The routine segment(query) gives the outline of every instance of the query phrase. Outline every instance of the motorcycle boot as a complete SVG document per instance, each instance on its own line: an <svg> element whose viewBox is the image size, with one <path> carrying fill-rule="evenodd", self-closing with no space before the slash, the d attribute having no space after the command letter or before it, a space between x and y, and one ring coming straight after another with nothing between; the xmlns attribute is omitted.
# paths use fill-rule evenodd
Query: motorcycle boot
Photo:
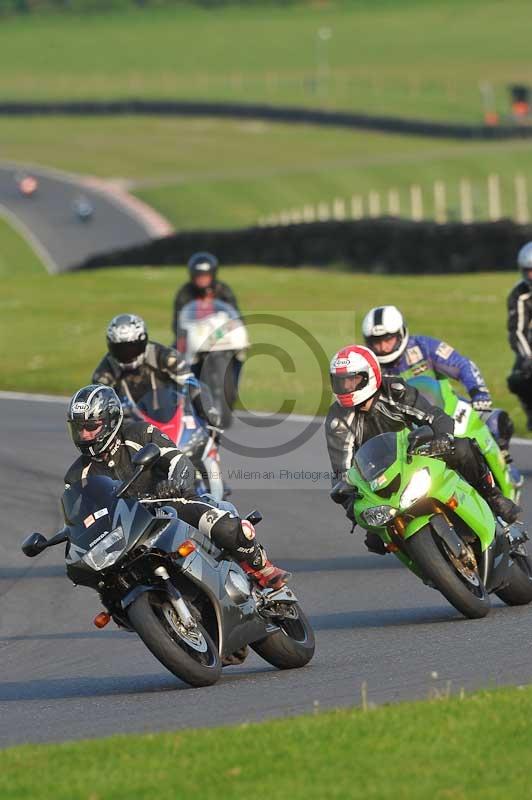
<svg viewBox="0 0 532 800"><path fill-rule="evenodd" d="M512 523L516 521L520 512L522 511L521 507L508 498L504 496L499 488L495 484L492 473L486 467L485 471L478 483L474 487L486 501L494 513L508 523Z"/></svg>
<svg viewBox="0 0 532 800"><path fill-rule="evenodd" d="M274 565L268 558L265 550L262 545L255 543L254 552L243 561L239 562L244 571L258 583L262 588L279 589L286 583L292 574Z"/></svg>

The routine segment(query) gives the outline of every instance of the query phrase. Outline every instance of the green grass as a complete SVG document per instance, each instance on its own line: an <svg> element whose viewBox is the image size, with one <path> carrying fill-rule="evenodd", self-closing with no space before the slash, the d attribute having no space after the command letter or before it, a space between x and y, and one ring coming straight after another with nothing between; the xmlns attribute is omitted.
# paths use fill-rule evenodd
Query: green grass
<svg viewBox="0 0 532 800"><path fill-rule="evenodd" d="M478 363L491 389L496 403L515 416L518 432L524 433L524 420L515 397L507 392L505 380L513 359L506 341L505 299L517 276L510 272L456 276L392 277L301 269L293 270L242 267L222 270L222 277L231 283L248 318L253 342L276 345L292 357L295 371L291 374L272 354L256 355L246 364L242 385L242 401L248 408L277 410L285 398L295 398L295 413L323 413L329 401L327 370L328 360L337 349L360 336L360 326L366 310L377 304L395 303L403 310L412 332L441 336ZM141 314L147 321L151 337L166 344L170 341L171 304L176 287L186 278L184 269L143 269L113 269L51 277L43 273L32 275L31 282L24 276L5 276L0 304L0 332L9 345L4 354L0 385L2 389L69 394L90 380L93 369L105 351L105 328L113 315L127 311ZM259 323L251 314L265 312L275 313L304 327L318 343L309 345L309 336L291 332L289 323ZM326 406L319 403L324 379L327 390Z"/></svg>
<svg viewBox="0 0 532 800"><path fill-rule="evenodd" d="M402 215L410 215L409 186L418 182L424 190L426 215L432 215L433 180L438 179L447 181L449 216L459 215L458 186L461 177L473 180L475 217L486 218L487 175L494 171L502 176L503 212L510 217L514 212L513 180L515 173L532 174L532 141L469 143L359 133L340 129L207 119L142 118L70 119L63 118L4 119L0 128L0 150L4 159L37 163L74 172L93 174L106 178L123 177L140 197L166 215L180 230L254 225L260 217L320 202L331 203L337 196L348 201L355 193L364 196L366 212L369 190L381 191L382 211L386 211L386 191L396 186L400 191Z"/></svg>
<svg viewBox="0 0 532 800"><path fill-rule="evenodd" d="M39 258L26 242L24 238L13 229L12 225L2 218L2 212L0 208L0 278L4 279L9 276L18 279L22 276L22 282L27 281L34 274L43 273L45 268Z"/></svg>
<svg viewBox="0 0 532 800"><path fill-rule="evenodd" d="M433 0L429 3L402 0L373 2L318 2L297 7L235 7L213 10L183 7L171 9L132 9L128 12L79 16L72 14L2 18L0 33L1 66L0 96L7 99L129 96L244 100L356 109L408 116L479 120L482 116L478 81L490 81L496 89L499 111L507 112L507 83L532 81L529 47L530 10L528 0ZM330 29L332 36L327 42L317 39L319 29Z"/></svg>
<svg viewBox="0 0 532 800"><path fill-rule="evenodd" d="M337 711L259 724L247 724L231 727L123 737L56 745L18 747L0 752L0 794L3 800L137 800L156 797L162 800L181 800L194 797L203 800L236 800L265 795L280 800L345 800L350 797L371 800L496 800L530 795L530 722L532 711L532 687L520 687L473 694L464 698L386 706L365 712L360 710Z"/></svg>

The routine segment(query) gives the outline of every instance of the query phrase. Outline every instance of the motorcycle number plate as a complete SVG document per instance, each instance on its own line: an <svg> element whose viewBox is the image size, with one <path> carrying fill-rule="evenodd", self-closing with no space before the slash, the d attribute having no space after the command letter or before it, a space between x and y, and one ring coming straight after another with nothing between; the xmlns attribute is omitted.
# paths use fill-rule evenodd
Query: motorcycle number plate
<svg viewBox="0 0 532 800"><path fill-rule="evenodd" d="M185 428L189 430L191 430L195 429L196 425L195 421L193 416L189 415L184 415L183 419Z"/></svg>

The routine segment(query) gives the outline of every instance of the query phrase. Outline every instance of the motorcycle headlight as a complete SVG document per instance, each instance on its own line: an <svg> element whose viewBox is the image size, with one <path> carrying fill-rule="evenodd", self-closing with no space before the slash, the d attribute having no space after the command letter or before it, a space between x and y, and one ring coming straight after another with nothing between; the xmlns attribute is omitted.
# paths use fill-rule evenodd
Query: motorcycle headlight
<svg viewBox="0 0 532 800"><path fill-rule="evenodd" d="M126 539L122 527L118 526L97 543L91 550L84 555L82 560L91 568L98 571L107 568L116 562L126 546Z"/></svg>
<svg viewBox="0 0 532 800"><path fill-rule="evenodd" d="M361 515L363 519L369 526L376 527L381 527L387 524L397 513L396 509L387 505L378 506L372 507L363 511Z"/></svg>
<svg viewBox="0 0 532 800"><path fill-rule="evenodd" d="M426 495L431 485L431 478L428 468L424 468L419 470L414 474L401 496L399 505L403 509L410 507L420 499Z"/></svg>

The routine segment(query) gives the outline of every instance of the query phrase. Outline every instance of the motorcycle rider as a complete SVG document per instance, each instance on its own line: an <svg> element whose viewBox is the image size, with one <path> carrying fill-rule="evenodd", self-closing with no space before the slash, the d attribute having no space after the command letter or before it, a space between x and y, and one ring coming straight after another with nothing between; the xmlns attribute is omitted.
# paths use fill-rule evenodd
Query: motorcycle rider
<svg viewBox="0 0 532 800"><path fill-rule="evenodd" d="M362 331L366 346L373 351L386 375L400 375L408 371L415 376L427 370L433 370L436 376L442 376L460 381L469 394L472 407L481 415L495 437L505 457L510 461L509 452L510 440L515 428L508 413L501 409L493 410L491 395L478 366L471 360L461 354L443 340L423 335L410 335L402 314L394 305L374 307L365 316L362 325Z"/></svg>
<svg viewBox="0 0 532 800"><path fill-rule="evenodd" d="M140 422L124 422L122 404L113 388L99 384L82 387L72 396L67 413L67 423L73 442L81 454L64 475L67 486L91 476L105 476L115 480L126 481L133 475L135 468L132 463L132 456L146 444L153 442L160 448L161 457L152 468L142 474L134 485L134 494L141 496L146 494L163 499L171 498L171 503L180 518L211 538L217 546L227 551L262 588L281 588L290 574L273 565L267 556L264 547L256 541L254 526L247 520L242 520L230 511L218 507L197 496L193 490L195 470L188 458L155 426Z"/></svg>
<svg viewBox="0 0 532 800"><path fill-rule="evenodd" d="M240 314L236 298L230 287L225 283L217 279L218 259L213 254L206 252L197 252L191 256L188 262L190 280L181 287L175 295L172 328L177 341L181 338L181 332L179 328L179 316L182 309L186 304L193 300L209 298L220 300L234 307L236 311Z"/></svg>
<svg viewBox="0 0 532 800"><path fill-rule="evenodd" d="M381 433L410 428L409 440L413 446L416 440L416 426L429 426L434 432L433 444L449 467L459 472L481 495L496 514L508 522L514 522L521 509L501 493L476 443L468 438L453 438L454 422L441 408L432 405L414 388L398 377L382 375L380 365L372 351L364 346L348 345L335 354L330 363L330 378L335 400L328 412L325 423L325 433L332 469L337 481L343 481L357 451L364 442ZM366 535L365 545L373 552L384 554L386 550L378 534L370 532ZM348 514L352 504L352 498L346 501Z"/></svg>
<svg viewBox="0 0 532 800"><path fill-rule="evenodd" d="M220 424L220 415L213 402L209 390L194 377L183 357L173 348L166 347L154 341L149 341L147 328L143 319L137 315L125 313L114 317L108 325L106 336L108 351L93 373L92 383L110 386L132 406L150 390L155 391L156 380L170 384L175 383L181 387L187 385L193 406L198 415L210 425L217 428Z"/></svg>
<svg viewBox="0 0 532 800"><path fill-rule="evenodd" d="M512 289L507 299L509 344L516 356L512 371L507 380L508 389L517 396L525 412L527 420L527 429L532 431L532 242L528 242L519 251L517 259L522 278Z"/></svg>

